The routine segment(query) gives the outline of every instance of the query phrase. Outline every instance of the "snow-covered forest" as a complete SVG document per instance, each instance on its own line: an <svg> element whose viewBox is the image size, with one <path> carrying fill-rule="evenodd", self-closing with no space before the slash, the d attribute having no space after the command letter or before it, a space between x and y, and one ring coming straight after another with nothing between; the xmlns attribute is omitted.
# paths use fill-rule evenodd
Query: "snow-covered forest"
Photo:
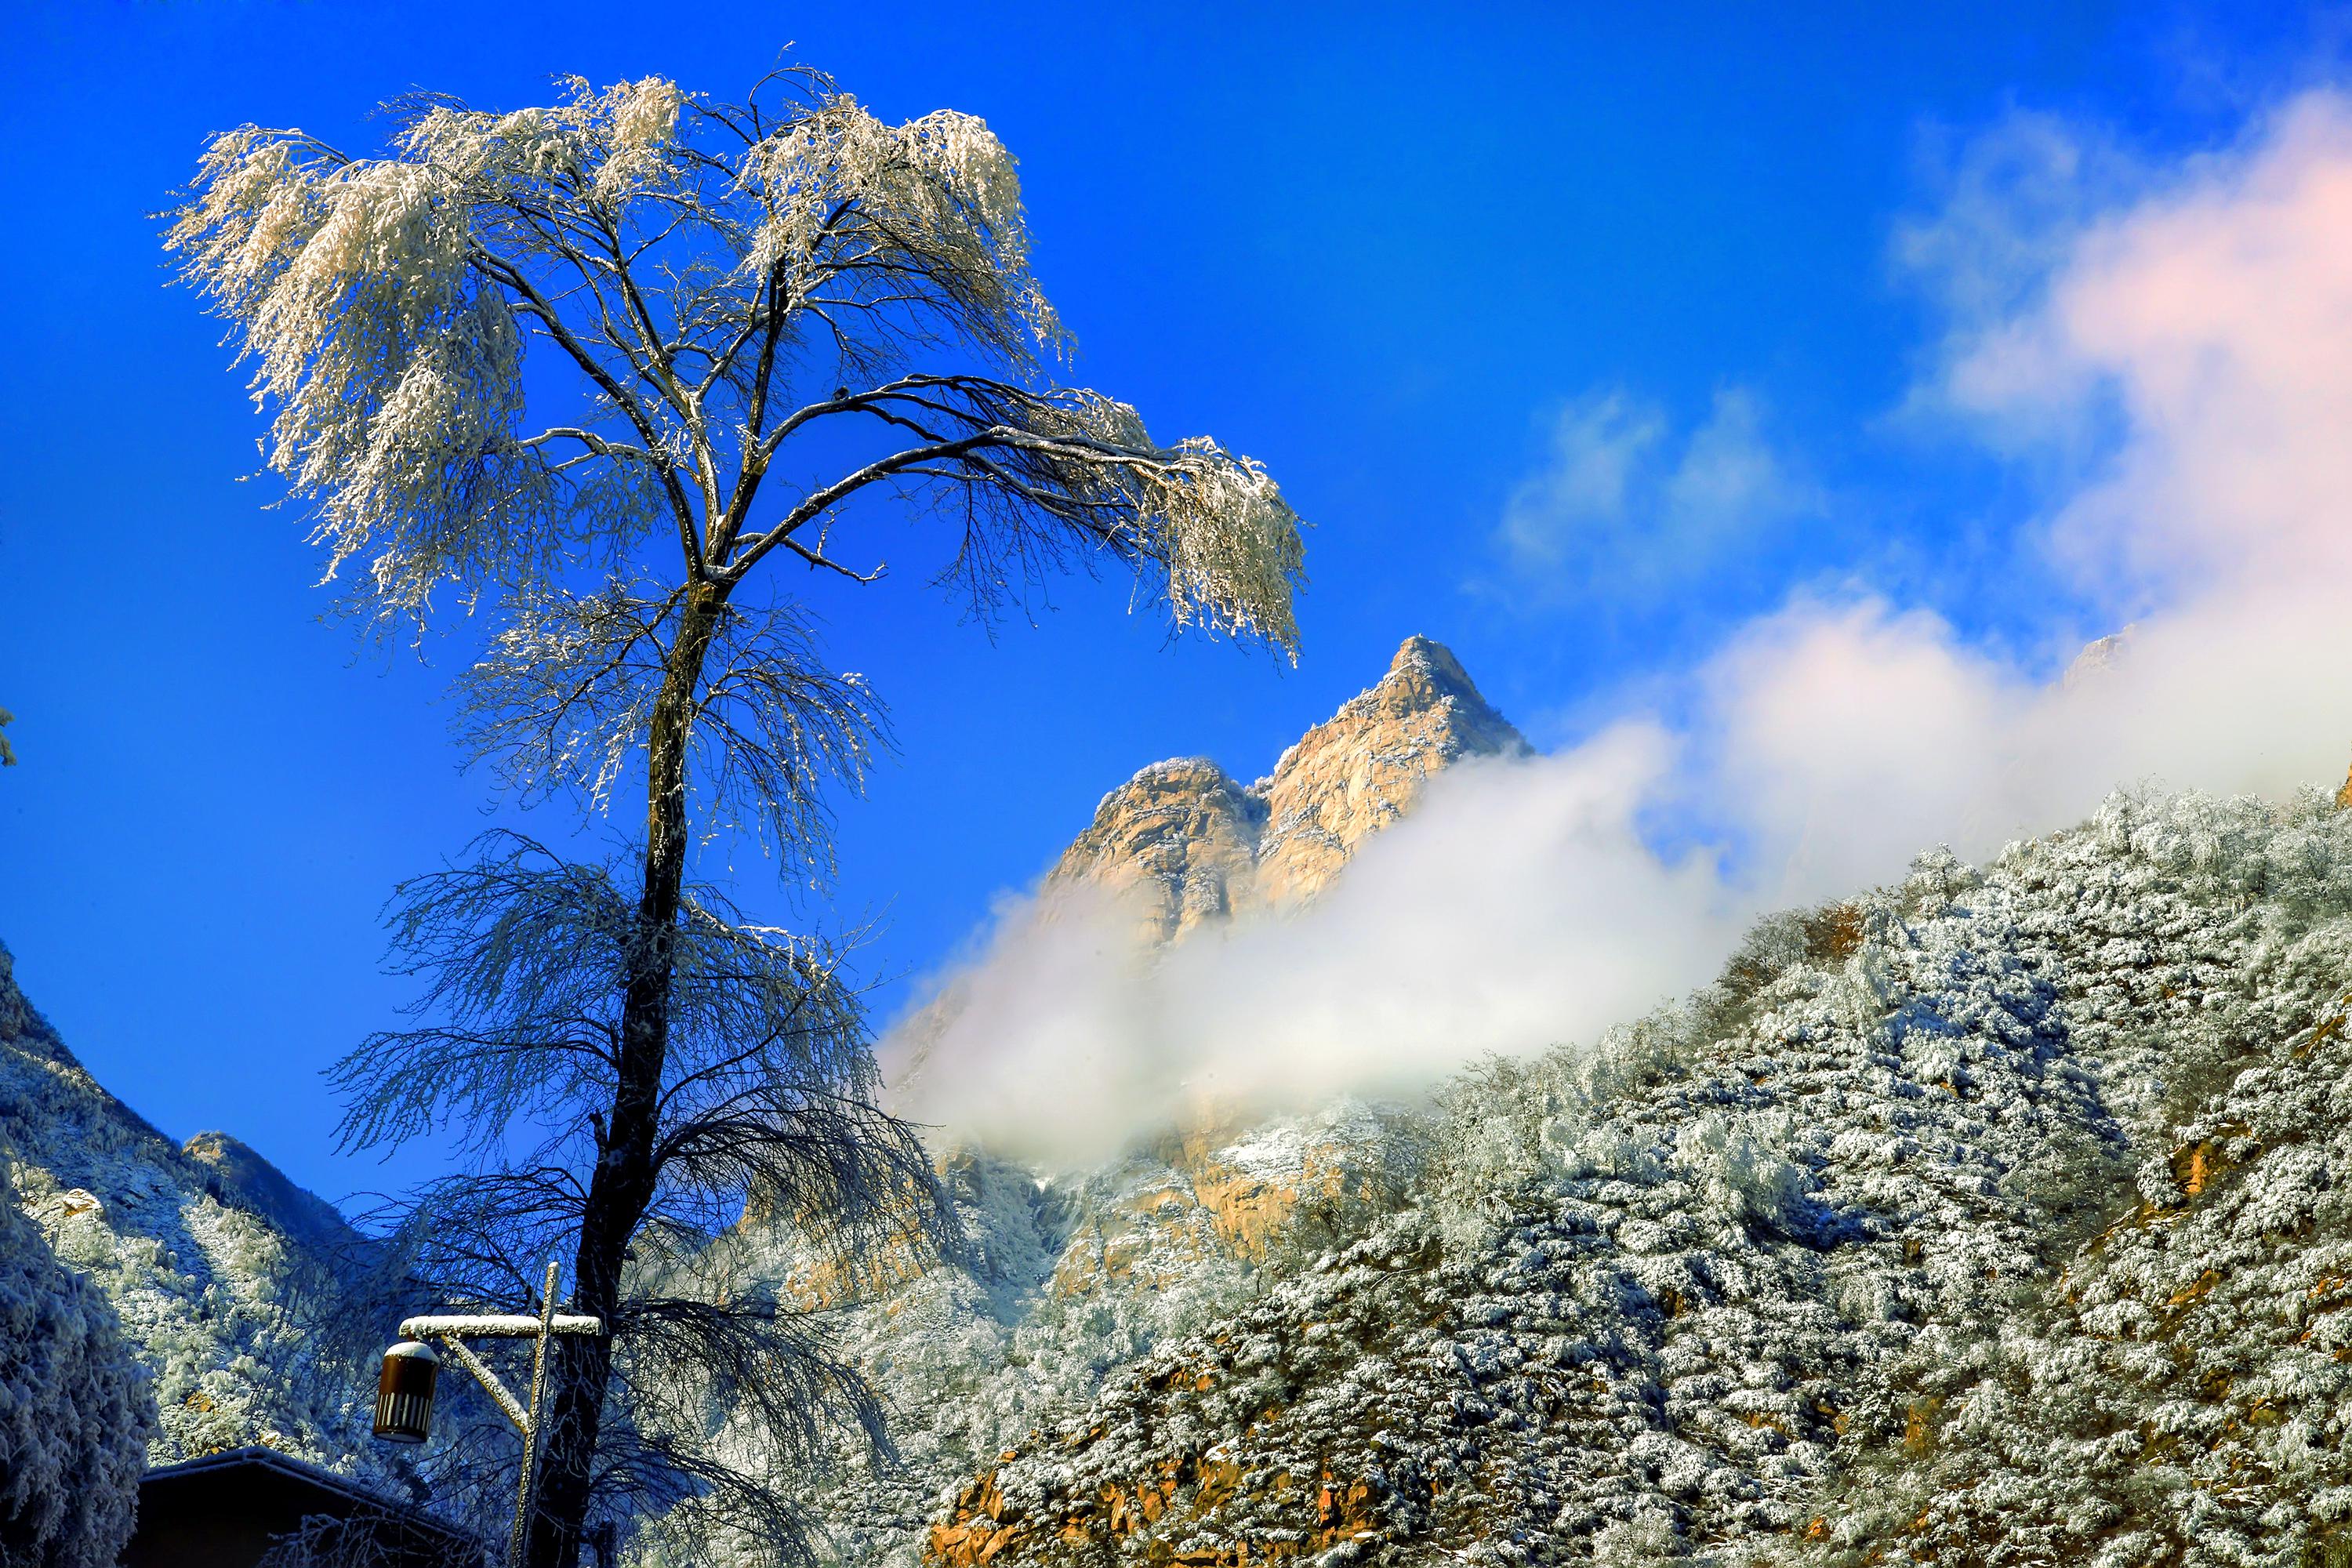
<svg viewBox="0 0 2352 1568"><path fill-rule="evenodd" d="M2203 1563L2325 1562L2352 1501L2342 1442L2352 1383L2338 1310L2352 1226L2335 1194L2347 1162L2346 952L2352 938L2352 816L2315 792L2292 803L2116 795L2088 823L1972 868L1934 850L1898 885L1759 922L1715 984L1597 1043L1466 1075L1423 1117L1359 1105L1150 1155L1055 1194L973 1164L961 1188L994 1268L930 1282L863 1317L862 1351L913 1415L910 1453L954 1492L856 1491L857 1556L911 1562L1370 1560ZM1286 1219L1254 1234L1183 1200L1214 1170L1302 1196ZM1126 1226L1128 1259L1106 1264L1082 1233Z"/></svg>
<svg viewBox="0 0 2352 1568"><path fill-rule="evenodd" d="M1601 1039L1466 1073L1425 1109L1352 1101L1248 1126L1186 1126L1106 1167L1049 1182L979 1149L940 1153L974 1248L967 1262L859 1284L809 1268L787 1222L757 1216L720 1239L736 1272L843 1309L833 1327L888 1400L902 1463L877 1476L855 1448L805 1482L841 1563L1394 1561L2200 1564L2325 1562L2352 1513L2344 1425L2352 1405L2352 1220L2336 1196L2352 1157L2352 815L2315 790L2289 802L2116 795L2089 822L1972 867L1930 850L1901 883L1757 923L1715 984ZM155 1459L257 1439L348 1467L366 1369L286 1334L305 1243L217 1195L82 1076L33 1014L16 1005L8 1047L18 1203L82 1289L93 1350L119 1332L139 1359Z"/></svg>

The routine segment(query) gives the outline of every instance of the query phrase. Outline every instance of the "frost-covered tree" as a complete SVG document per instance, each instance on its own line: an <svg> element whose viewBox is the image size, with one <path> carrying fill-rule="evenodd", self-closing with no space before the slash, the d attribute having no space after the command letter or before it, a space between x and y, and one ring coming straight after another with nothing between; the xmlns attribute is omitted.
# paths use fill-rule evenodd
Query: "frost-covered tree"
<svg viewBox="0 0 2352 1568"><path fill-rule="evenodd" d="M39 1228L20 1210L6 1156L0 1152L0 1365L7 1369L0 1381L0 1563L14 1568L111 1568L131 1531L148 1439L155 1419L147 1381L100 1289L56 1259Z"/></svg>
<svg viewBox="0 0 2352 1568"><path fill-rule="evenodd" d="M697 837L740 828L812 874L827 869L824 782L857 783L880 741L878 710L860 682L824 666L799 606L761 582L771 560L865 584L882 574L854 545L859 521L895 500L940 532L940 577L982 615L1016 603L1050 568L1109 563L1146 578L1173 618L1294 647L1298 523L1262 467L1204 438L1159 446L1127 404L1053 379L1067 341L1034 274L1013 159L980 120L946 111L890 126L811 69L788 68L727 105L653 79L599 89L572 79L552 106L496 114L433 96L401 102L383 153L352 158L300 132L243 128L214 138L166 240L256 368L254 395L271 416L268 450L356 615L378 626L424 620L439 588L493 620L485 653L461 683L466 741L525 795L562 792L604 809L645 782L643 831L625 866L583 868L512 840L403 891L394 929L428 988L426 1026L375 1039L345 1064L354 1144L394 1142L455 1120L484 1155L478 1177L426 1194L424 1262L457 1291L512 1301L528 1292L520 1257L561 1235L572 1253L572 1301L613 1328L561 1352L532 1565L571 1568L591 1519L701 1498L789 1553L803 1538L779 1477L816 1403L871 1414L787 1307L676 1288L690 1240L745 1194L803 1221L852 1267L881 1239L937 1247L949 1226L916 1142L872 1107L873 1068L856 999L817 944L745 923L687 879ZM656 1394L680 1361L768 1393L782 1447L754 1458L715 1454Z"/></svg>

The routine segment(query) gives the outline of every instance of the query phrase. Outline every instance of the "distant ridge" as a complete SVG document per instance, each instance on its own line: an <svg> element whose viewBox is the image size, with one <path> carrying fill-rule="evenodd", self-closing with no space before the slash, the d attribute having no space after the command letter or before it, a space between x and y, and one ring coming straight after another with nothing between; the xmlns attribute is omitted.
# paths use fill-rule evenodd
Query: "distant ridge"
<svg viewBox="0 0 2352 1568"><path fill-rule="evenodd" d="M148 1459L163 1464L253 1442L329 1464L370 1463L353 1345L301 1304L326 1299L355 1238L336 1212L236 1139L207 1133L183 1149L99 1083L17 987L8 950L0 944L0 1154L6 1155L15 1202L37 1224L58 1257L93 1279L117 1308L134 1349L150 1370L160 1422Z"/></svg>

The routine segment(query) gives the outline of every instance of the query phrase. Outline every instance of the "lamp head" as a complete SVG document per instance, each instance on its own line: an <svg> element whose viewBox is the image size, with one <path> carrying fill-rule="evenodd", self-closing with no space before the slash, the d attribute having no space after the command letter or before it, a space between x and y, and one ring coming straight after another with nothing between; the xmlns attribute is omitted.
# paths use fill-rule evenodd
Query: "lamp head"
<svg viewBox="0 0 2352 1568"><path fill-rule="evenodd" d="M407 1444L422 1444L429 1436L433 1399L437 1375L438 1358L429 1346L415 1341L403 1341L385 1351L381 1371L373 1434L381 1440Z"/></svg>

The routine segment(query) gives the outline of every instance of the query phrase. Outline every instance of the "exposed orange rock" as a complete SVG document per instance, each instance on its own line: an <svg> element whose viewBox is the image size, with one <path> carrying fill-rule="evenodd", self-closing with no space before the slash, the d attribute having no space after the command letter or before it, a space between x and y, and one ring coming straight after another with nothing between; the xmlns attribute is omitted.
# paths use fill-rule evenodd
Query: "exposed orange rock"
<svg viewBox="0 0 2352 1568"><path fill-rule="evenodd" d="M1525 739L1486 700L1450 650L1417 635L1404 640L1381 679L1349 701L1286 752L1269 776L1245 788L1206 758L1176 759L1151 764L1102 799L1092 822L1062 856L1048 881L1088 883L1132 897L1149 938L1166 942L1244 910L1297 903L1319 893L1369 837L1396 821L1417 802L1431 776L1465 757L1524 753Z"/></svg>
<svg viewBox="0 0 2352 1568"><path fill-rule="evenodd" d="M1911 1400L1906 1411L1906 1426L1902 1443L1904 1452L1915 1458L1927 1454L1934 1447L1937 1427L1944 1402L1940 1396L1924 1395Z"/></svg>
<svg viewBox="0 0 2352 1568"><path fill-rule="evenodd" d="M1205 921L1225 918L1250 897L1264 805L1208 759L1193 758L1155 763L1103 798L1093 822L1066 850L1052 877L1061 882L1083 880L1130 896L1150 940L1175 940Z"/></svg>
<svg viewBox="0 0 2352 1568"><path fill-rule="evenodd" d="M1215 1549L1177 1552L1168 1543L1187 1532L1161 1529L1141 1542L1144 1562L1203 1568L1237 1568L1317 1554L1376 1530L1374 1489L1361 1479L1341 1479L1326 1468L1304 1489L1289 1471L1253 1478L1237 1464L1221 1457L1197 1456L1166 1464L1159 1476L1130 1487L1104 1486L1046 1524L1000 1519L1003 1502L992 1470L978 1478L959 1495L947 1521L930 1528L924 1561L946 1568L976 1568L1006 1552L1048 1544L1068 1551L1105 1551L1166 1522L1195 1522L1221 1514L1244 1492L1285 1505L1276 1512L1284 1524L1230 1534Z"/></svg>
<svg viewBox="0 0 2352 1568"><path fill-rule="evenodd" d="M1210 1117L1192 1121L1150 1144L1127 1191L1096 1206L1058 1262L1049 1289L1065 1299L1192 1268L1203 1258L1221 1254L1261 1264L1307 1215L1337 1222L1396 1202L1406 1164L1375 1122L1289 1124L1272 1145L1263 1134L1245 1142L1241 1125Z"/></svg>
<svg viewBox="0 0 2352 1568"><path fill-rule="evenodd" d="M2173 1151L2169 1163L2172 1176L2186 1196L2196 1197L2236 1165L2224 1151L2228 1140L2246 1133L2247 1128L2235 1124L2220 1128L2213 1136Z"/></svg>
<svg viewBox="0 0 2352 1568"><path fill-rule="evenodd" d="M1395 822L1417 802L1431 776L1466 756L1525 753L1528 744L1512 725L1484 699L1450 649L1417 635L1403 641L1382 680L1348 702L1286 752L1262 787L1268 822L1258 852L1258 893L1265 901L1276 904L1314 897L1340 870L1363 839Z"/></svg>
<svg viewBox="0 0 2352 1568"><path fill-rule="evenodd" d="M2169 1296L2167 1302L2168 1307L2178 1308L2191 1304L2210 1292L2220 1282L2221 1277L2215 1270L2206 1269L2193 1281Z"/></svg>

